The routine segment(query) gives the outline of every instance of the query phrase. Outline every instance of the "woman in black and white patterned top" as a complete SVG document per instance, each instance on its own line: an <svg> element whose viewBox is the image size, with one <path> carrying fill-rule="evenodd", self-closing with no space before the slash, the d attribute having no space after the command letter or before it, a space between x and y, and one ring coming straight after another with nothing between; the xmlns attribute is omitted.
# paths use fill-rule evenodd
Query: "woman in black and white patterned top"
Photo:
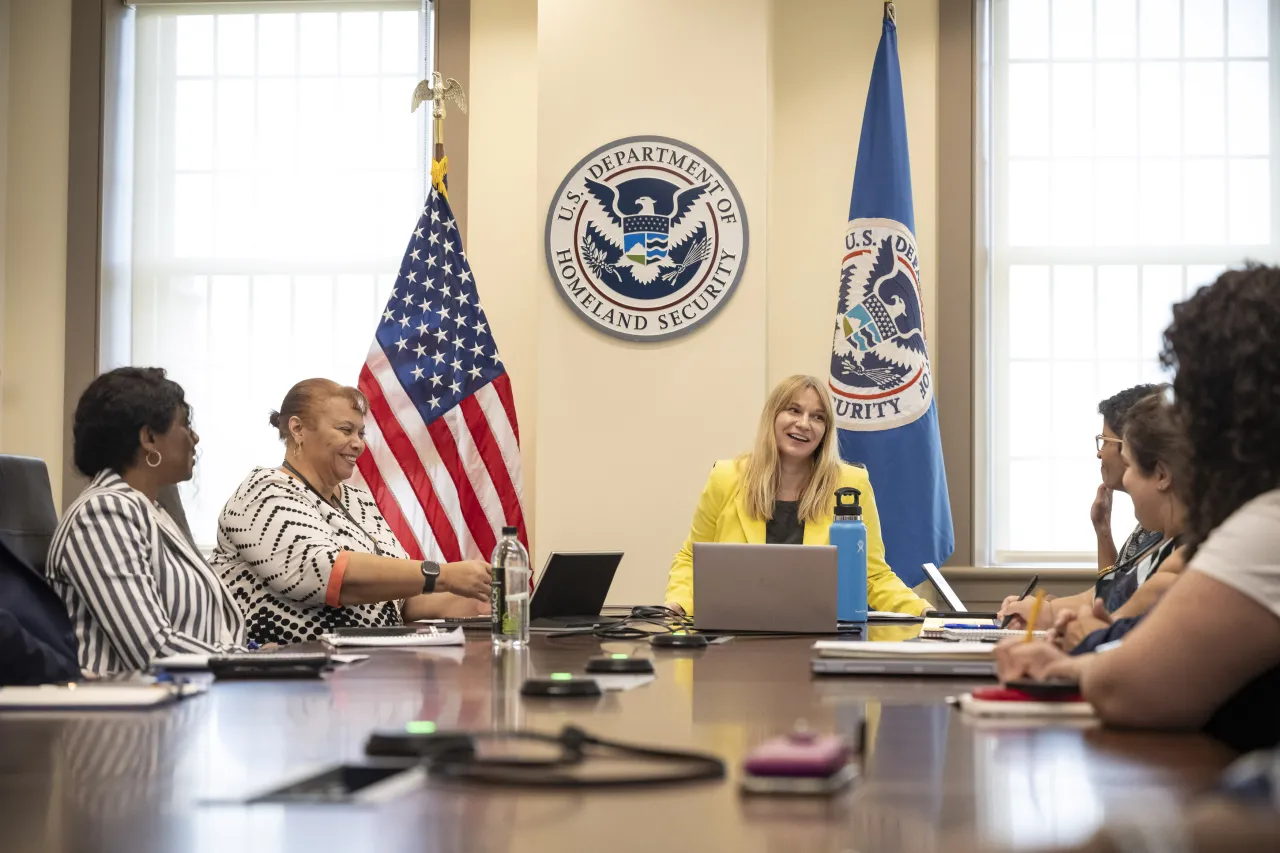
<svg viewBox="0 0 1280 853"><path fill-rule="evenodd" d="M81 668L99 674L146 669L155 658L177 653L210 653L234 650L243 642L244 620L234 600L177 525L155 501L161 488L191 479L198 437L191 426L183 390L159 368L120 368L95 378L77 404L73 426L75 466L93 480L65 513L53 537L47 565L50 584L66 603L77 636Z"/></svg>
<svg viewBox="0 0 1280 853"><path fill-rule="evenodd" d="M211 561L247 616L249 637L256 642L290 643L313 640L335 628L389 626L424 618L477 615L486 612L490 591L490 568L480 559L448 564L411 560L396 539L368 491L344 483L354 472L356 460L364 450L364 418L368 405L360 391L320 378L295 384L270 422L286 444L286 461L278 468L255 468L226 503L219 519L218 545Z"/></svg>

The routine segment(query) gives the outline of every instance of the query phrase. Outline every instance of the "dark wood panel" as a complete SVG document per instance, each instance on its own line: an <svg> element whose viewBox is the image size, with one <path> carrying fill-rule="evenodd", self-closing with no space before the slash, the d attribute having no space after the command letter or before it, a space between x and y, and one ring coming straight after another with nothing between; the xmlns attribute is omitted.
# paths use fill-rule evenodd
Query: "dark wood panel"
<svg viewBox="0 0 1280 853"><path fill-rule="evenodd" d="M460 851L638 849L777 851L946 850L968 838L1017 847L1082 839L1106 818L1183 800L1206 788L1231 756L1225 749L1199 736L1151 735L1080 729L993 729L972 725L943 701L974 682L811 678L808 671L810 641L802 639L740 639L693 654L655 654L657 680L646 686L582 703L525 699L494 686L495 670L486 640L449 653L385 650L320 682L216 682L209 694L170 709L135 714L0 716L0 818L6 850L238 851L299 850ZM606 737L710 750L728 759L734 775L728 781L657 790L568 794L447 787L431 783L374 806L246 806L217 803L280 783L327 763L360 760L367 733L416 719L434 719L441 727L488 728L497 719L545 731L572 722ZM864 714L869 721L870 747L862 782L833 800L741 799L736 790L737 769L746 749L804 719L819 730L851 731ZM528 666L534 672L577 671L600 650L649 654L640 643L535 639ZM900 635L904 629L884 629L884 639Z"/></svg>

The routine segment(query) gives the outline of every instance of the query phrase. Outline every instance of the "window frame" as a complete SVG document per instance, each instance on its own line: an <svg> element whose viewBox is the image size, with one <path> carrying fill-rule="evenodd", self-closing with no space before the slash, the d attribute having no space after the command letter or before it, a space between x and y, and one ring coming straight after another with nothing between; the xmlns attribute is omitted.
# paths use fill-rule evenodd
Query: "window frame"
<svg viewBox="0 0 1280 853"><path fill-rule="evenodd" d="M974 269L972 281L973 317L973 438L970 449L973 466L973 566L1092 568L1096 556L1092 552L999 550L996 531L1002 504L995 496L1004 457L996 452L999 387L1008 388L1008 379L999 373L1009 367L996 338L1008 307L1008 268L1023 262L1053 266L1085 263L1092 268L1112 264L1135 266L1141 276L1143 267L1167 264L1180 267L1234 265L1244 258L1264 260L1276 258L1280 242L1280 0L1268 0L1268 72L1269 120L1270 244L1238 245L1214 248L1170 246L1058 247L1050 245L1027 248L1003 246L996 201L1008 186L1007 157L1001 147L1004 142L995 124L996 112L1006 107L1007 88L996 79L1005 58L997 15L1008 6L1006 0L972 0L974 92L973 110L975 179L972 192ZM1094 28L1104 24L1098 14L1099 0L1095 0ZM1184 24L1179 4L1179 40ZM1188 58L1181 56L1173 60L1181 64ZM1222 160L1229 162L1230 153L1223 153ZM1080 507L1082 522L1087 507ZM1192 286L1184 281L1184 293ZM1117 541L1124 532L1115 531Z"/></svg>
<svg viewBox="0 0 1280 853"><path fill-rule="evenodd" d="M85 387L101 372L129 362L131 343L131 288L133 117L135 7L169 5L194 13L211 9L226 13L240 6L253 11L299 11L299 5L312 4L336 12L348 7L370 10L401 3L384 0L72 0L71 105L69 120L67 267L63 398L62 509L69 505L88 482L73 465L72 424L75 407ZM437 66L469 88L470 0L420 0L431 4L434 14L430 35ZM460 231L465 232L468 118L455 110L449 118L450 184ZM429 156L431 141L427 134L424 156ZM427 110L422 120L430 127Z"/></svg>

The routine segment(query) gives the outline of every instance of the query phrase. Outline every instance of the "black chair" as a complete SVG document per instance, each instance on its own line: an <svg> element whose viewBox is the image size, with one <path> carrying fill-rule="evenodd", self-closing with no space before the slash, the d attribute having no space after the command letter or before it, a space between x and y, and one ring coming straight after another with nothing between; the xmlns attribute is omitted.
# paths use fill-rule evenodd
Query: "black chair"
<svg viewBox="0 0 1280 853"><path fill-rule="evenodd" d="M36 458L0 454L0 536L11 551L40 575L44 576L49 548L58 523L47 467L43 461Z"/></svg>
<svg viewBox="0 0 1280 853"><path fill-rule="evenodd" d="M177 524L190 544L198 551L199 547L195 541L190 529L177 485L162 486L157 495L157 502Z"/></svg>

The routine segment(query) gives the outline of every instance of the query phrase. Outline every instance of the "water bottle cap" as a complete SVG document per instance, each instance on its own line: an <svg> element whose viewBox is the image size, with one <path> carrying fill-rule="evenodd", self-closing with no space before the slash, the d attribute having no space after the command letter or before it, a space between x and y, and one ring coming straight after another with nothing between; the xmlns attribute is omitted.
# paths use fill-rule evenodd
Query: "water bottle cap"
<svg viewBox="0 0 1280 853"><path fill-rule="evenodd" d="M861 493L858 489L850 487L843 487L835 491L836 506L833 514L840 519L856 519L862 517L862 509L859 502ZM843 499L852 496L853 500L852 506L844 503Z"/></svg>
<svg viewBox="0 0 1280 853"><path fill-rule="evenodd" d="M507 536L518 536L518 528L513 526L504 526L502 529L502 535Z"/></svg>

